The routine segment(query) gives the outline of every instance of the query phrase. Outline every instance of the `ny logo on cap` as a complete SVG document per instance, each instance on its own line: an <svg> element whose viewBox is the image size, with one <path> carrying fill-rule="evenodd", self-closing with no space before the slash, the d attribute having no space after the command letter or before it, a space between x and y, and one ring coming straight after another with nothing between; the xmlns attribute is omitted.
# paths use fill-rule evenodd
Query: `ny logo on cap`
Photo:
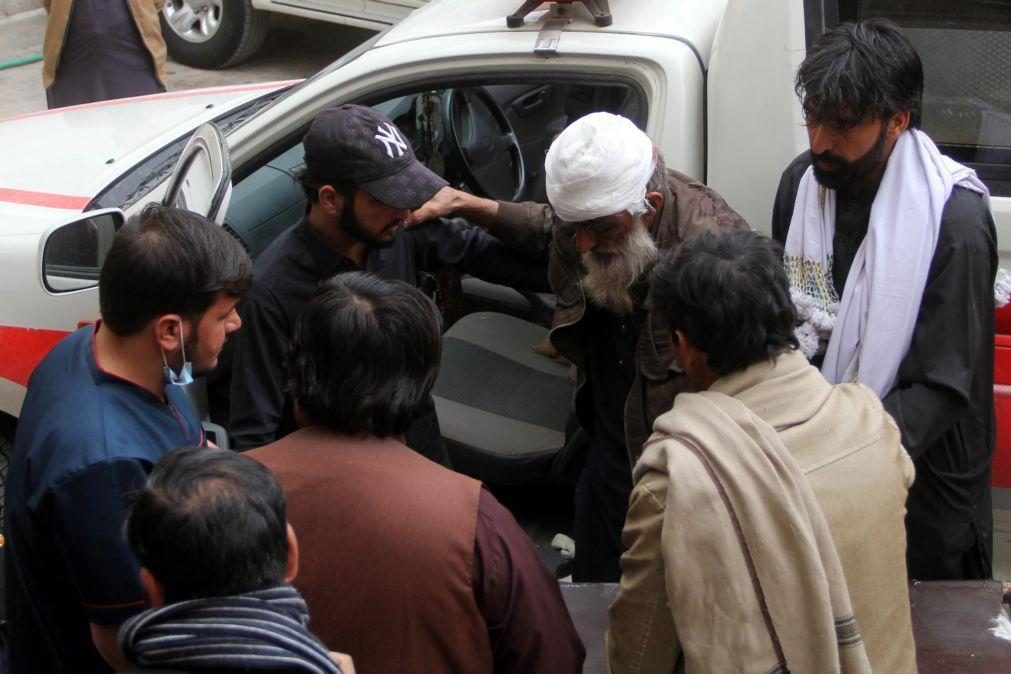
<svg viewBox="0 0 1011 674"><path fill-rule="evenodd" d="M401 135L396 127L389 123L385 123L376 128L378 132L374 137L384 144L387 154L390 158L394 157L393 151L396 149L398 157L403 156L407 146Z"/></svg>

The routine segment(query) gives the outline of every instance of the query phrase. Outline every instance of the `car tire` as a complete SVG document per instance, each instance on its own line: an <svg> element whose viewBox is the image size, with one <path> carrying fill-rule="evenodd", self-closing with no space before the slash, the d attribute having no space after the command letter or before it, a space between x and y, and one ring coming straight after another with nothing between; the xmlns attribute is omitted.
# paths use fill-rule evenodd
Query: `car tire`
<svg viewBox="0 0 1011 674"><path fill-rule="evenodd" d="M204 69L221 69L236 65L250 58L261 46L266 36L269 22L269 12L252 9L251 0L167 0L160 16L161 29L170 57L181 64ZM193 11L201 7L207 7L202 11Z"/></svg>

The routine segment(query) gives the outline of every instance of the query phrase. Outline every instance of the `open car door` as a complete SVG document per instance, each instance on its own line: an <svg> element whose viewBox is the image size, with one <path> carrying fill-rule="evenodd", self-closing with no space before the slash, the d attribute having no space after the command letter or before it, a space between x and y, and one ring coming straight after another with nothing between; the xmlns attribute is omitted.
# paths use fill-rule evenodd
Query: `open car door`
<svg viewBox="0 0 1011 674"><path fill-rule="evenodd" d="M232 192L231 167L227 144L219 128L211 121L198 127L184 148L168 181L162 205L184 209L203 215L219 225L223 224ZM203 421L203 426L208 438L218 446L227 449L229 445L228 435L224 428L210 421L206 378L200 376L194 383L185 387L186 395L197 414Z"/></svg>
<svg viewBox="0 0 1011 674"><path fill-rule="evenodd" d="M221 132L212 121L198 127L183 150L168 182L162 205L186 209L204 216L222 225L231 195L231 166L226 142Z"/></svg>

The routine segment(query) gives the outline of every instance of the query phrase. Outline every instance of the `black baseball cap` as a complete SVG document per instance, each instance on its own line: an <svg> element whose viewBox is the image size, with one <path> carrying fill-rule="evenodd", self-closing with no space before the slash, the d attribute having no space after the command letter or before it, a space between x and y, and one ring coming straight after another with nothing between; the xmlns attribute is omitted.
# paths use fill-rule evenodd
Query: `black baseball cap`
<svg viewBox="0 0 1011 674"><path fill-rule="evenodd" d="M346 104L322 111L314 119L303 141L306 166L310 176L355 186L363 190L379 201L395 208L416 209L426 202L448 183L430 170L415 157L410 141L406 139L388 117L373 108L359 105Z"/></svg>

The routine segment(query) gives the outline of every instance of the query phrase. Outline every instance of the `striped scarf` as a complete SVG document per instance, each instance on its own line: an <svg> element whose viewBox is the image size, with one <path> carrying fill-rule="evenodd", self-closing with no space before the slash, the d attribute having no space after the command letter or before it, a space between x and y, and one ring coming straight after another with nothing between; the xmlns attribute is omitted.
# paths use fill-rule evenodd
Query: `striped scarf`
<svg viewBox="0 0 1011 674"><path fill-rule="evenodd" d="M146 668L180 668L199 671L223 669L242 669L252 671L279 670L320 674L342 674L330 656L327 647L306 629L309 617L307 603L292 586L285 584L240 595L190 600L153 608L129 619L120 630L119 645L126 658L135 665Z"/></svg>

